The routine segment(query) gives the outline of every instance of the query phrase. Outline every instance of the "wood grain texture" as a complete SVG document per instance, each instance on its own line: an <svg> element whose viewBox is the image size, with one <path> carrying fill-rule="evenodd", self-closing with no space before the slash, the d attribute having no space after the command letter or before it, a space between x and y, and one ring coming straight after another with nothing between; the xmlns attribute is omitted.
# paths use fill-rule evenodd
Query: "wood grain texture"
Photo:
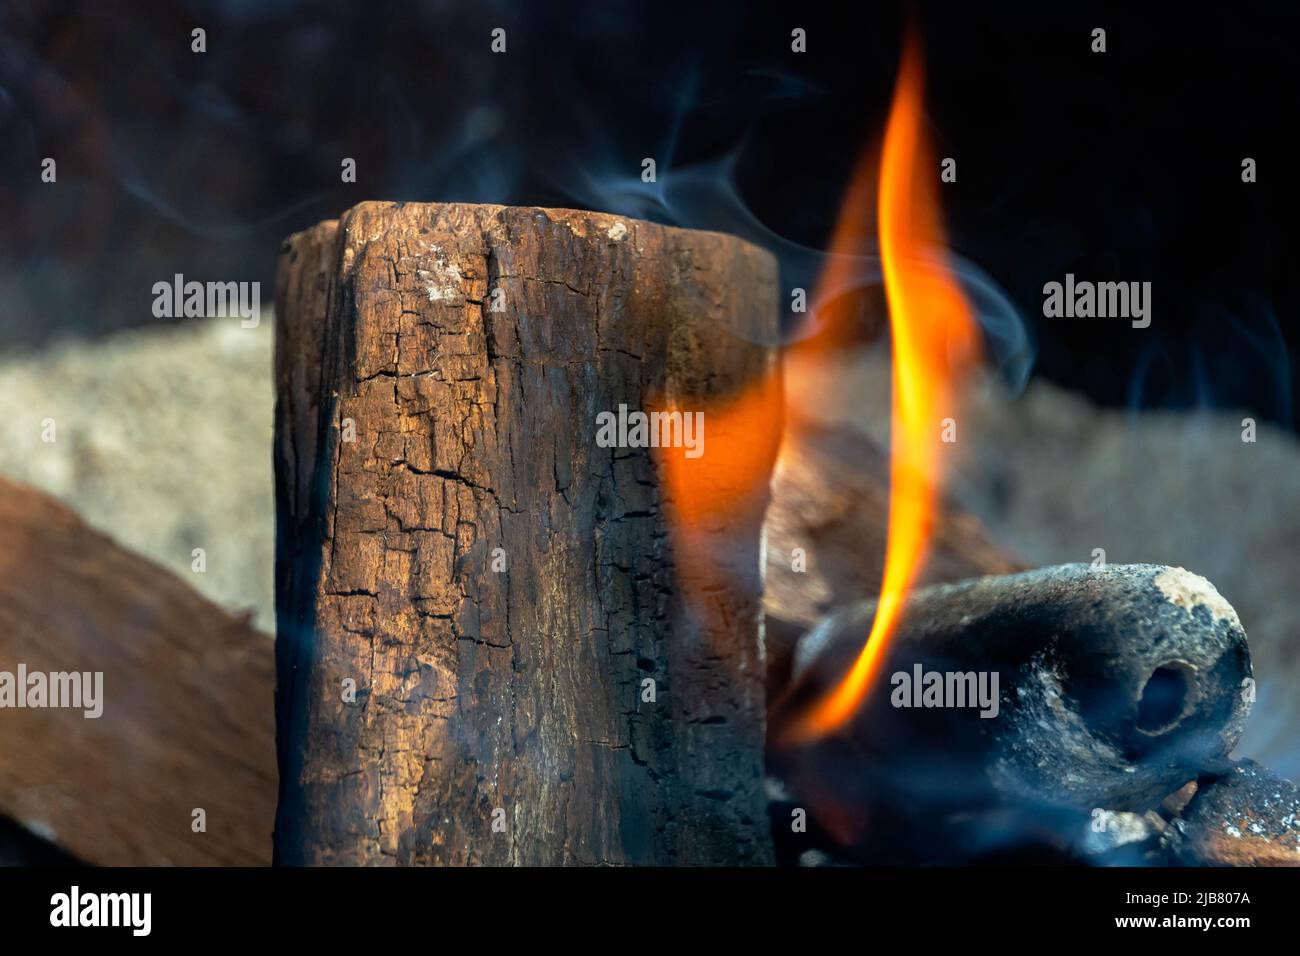
<svg viewBox="0 0 1300 956"><path fill-rule="evenodd" d="M84 862L105 865L269 865L276 790L272 709L274 674L271 639L210 602L170 572L126 550L84 524L70 509L40 492L0 479L0 670L15 674L20 663L30 672L103 672L103 715L88 719L80 709L0 709L0 815L6 815ZM192 810L206 811L206 833L192 831Z"/></svg>
<svg viewBox="0 0 1300 956"><path fill-rule="evenodd" d="M663 479L649 449L597 447L595 416L625 403L634 411L667 401L690 411L730 396L773 368L777 293L771 256L730 236L677 230L601 214L493 206L366 203L285 242L277 287L277 495L278 739L282 784L275 839L279 862L322 864L700 864L771 862L762 779L764 710L759 533L766 490L710 533L729 542L726 587L688 596L667 523ZM346 679L356 680L356 702L343 700ZM507 562L504 574L491 570L496 548ZM655 701L641 697L646 678L655 681ZM350 418L357 439L341 440Z"/></svg>

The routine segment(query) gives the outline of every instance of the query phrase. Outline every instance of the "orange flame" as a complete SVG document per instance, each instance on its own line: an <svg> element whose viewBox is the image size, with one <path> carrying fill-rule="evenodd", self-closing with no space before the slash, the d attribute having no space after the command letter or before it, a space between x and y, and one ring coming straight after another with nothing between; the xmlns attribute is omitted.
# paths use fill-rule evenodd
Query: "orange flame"
<svg viewBox="0 0 1300 956"><path fill-rule="evenodd" d="M711 529L724 524L755 497L771 472L778 451L783 410L782 381L776 366L759 373L756 380L730 401L718 403L705 412L709 444L723 450L691 459L678 450L658 451L670 508L669 515L678 532ZM673 402L651 410L672 412L678 410ZM756 503L760 506L764 503L759 496Z"/></svg>
<svg viewBox="0 0 1300 956"><path fill-rule="evenodd" d="M705 645L727 646L743 608L733 603L734 599L761 602L761 576L749 550L734 547L733 536L748 528L757 540L767 500L767 485L779 450L783 412L782 376L775 361L729 401L716 402L704 412L708 435L705 452L699 458L687 458L680 449L658 449L657 457L664 483L666 516L673 541L679 588L692 611ZM673 402L663 410L676 411Z"/></svg>
<svg viewBox="0 0 1300 956"><path fill-rule="evenodd" d="M783 352L784 379L796 396L815 391L830 363L858 337L852 302L837 294L858 284L855 274L868 252L874 200L893 345L892 423L887 551L877 614L861 653L839 684L785 729L789 743L821 737L843 725L861 704L885 658L889 640L926 553L936 512L943 419L954 416L953 402L961 380L978 355L978 330L958 285L941 259L944 245L936 194L939 170L925 142L922 127L922 65L918 43L909 34L886 129L877 180L872 150L865 153L845 196L831 241L831 254L813 296L816 323ZM772 368L730 400L707 409L710 452L695 460L679 453L658 454L684 593L699 613L703 632L725 638L741 608L728 607L725 597L749 569L734 561L724 534L741 513L758 523L774 462L800 453L801 417L789 415L781 432L783 397L782 373Z"/></svg>
<svg viewBox="0 0 1300 956"><path fill-rule="evenodd" d="M935 517L943 419L953 416L956 386L978 353L978 330L958 285L939 257L944 238L939 218L936 192L939 170L923 137L923 67L917 42L908 37L884 138L879 181L878 210L879 237L893 348L892 419L887 551L878 607L871 631L853 666L832 691L814 704L795 726L793 737L806 740L830 733L847 721L860 705L881 667L907 594L924 560ZM844 211L856 206L854 190Z"/></svg>

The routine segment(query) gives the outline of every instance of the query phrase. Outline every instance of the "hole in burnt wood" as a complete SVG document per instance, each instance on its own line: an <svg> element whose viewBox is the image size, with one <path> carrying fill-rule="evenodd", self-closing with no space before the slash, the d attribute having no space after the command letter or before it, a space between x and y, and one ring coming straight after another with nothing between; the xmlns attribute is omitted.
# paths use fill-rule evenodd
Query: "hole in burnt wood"
<svg viewBox="0 0 1300 956"><path fill-rule="evenodd" d="M1145 683L1138 704L1137 728L1143 733L1154 736L1168 732L1178 726L1181 721L1193 711L1195 702L1194 668L1184 661L1169 661L1158 666Z"/></svg>

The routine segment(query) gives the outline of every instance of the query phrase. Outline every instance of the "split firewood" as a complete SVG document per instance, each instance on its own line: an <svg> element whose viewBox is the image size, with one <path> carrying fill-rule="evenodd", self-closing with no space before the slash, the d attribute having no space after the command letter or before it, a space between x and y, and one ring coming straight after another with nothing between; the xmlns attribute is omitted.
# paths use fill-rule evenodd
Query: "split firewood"
<svg viewBox="0 0 1300 956"><path fill-rule="evenodd" d="M69 508L43 494L0 478L0 813L82 861L105 865L268 865L276 794L272 705L274 673L271 639L210 602L170 572L126 550L84 524Z"/></svg>
<svg viewBox="0 0 1300 956"><path fill-rule="evenodd" d="M278 726L282 788L276 831L277 860L290 863L405 864L739 864L771 861L762 784L765 707L761 620L760 525L780 424L779 400L751 433L726 428L714 410L773 392L777 270L770 255L737 239L589 213L493 206L366 203L287 241L280 260L277 296ZM704 413L703 428L674 447L646 448L644 414L653 409ZM711 468L739 460L753 461L747 477ZM724 488L727 507L710 506L711 481Z"/></svg>

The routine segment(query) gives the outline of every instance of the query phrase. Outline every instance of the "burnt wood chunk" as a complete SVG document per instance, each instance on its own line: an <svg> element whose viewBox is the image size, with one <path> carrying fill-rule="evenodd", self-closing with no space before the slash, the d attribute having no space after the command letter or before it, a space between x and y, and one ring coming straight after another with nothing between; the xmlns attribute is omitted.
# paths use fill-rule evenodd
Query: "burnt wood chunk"
<svg viewBox="0 0 1300 956"><path fill-rule="evenodd" d="M597 415L667 408L704 412L704 462L734 455L726 436L710 431L710 411L774 373L777 303L776 266L769 254L734 238L584 212L454 204L366 203L285 241L279 266L277 294L277 727L282 786L275 834L277 861L294 864L739 864L771 862L763 794L764 691L759 540L767 474L743 508L712 516L703 534L729 564L706 588L689 588L681 539L672 535L662 456L686 454L683 448L607 447L597 441Z"/></svg>
<svg viewBox="0 0 1300 956"><path fill-rule="evenodd" d="M1251 760L1242 760L1227 767L1223 773L1200 780L1194 796L1165 832L1165 841L1174 862L1189 865L1240 866L1300 866L1300 789Z"/></svg>
<svg viewBox="0 0 1300 956"><path fill-rule="evenodd" d="M1183 569L1151 565L1092 566L1072 564L927 588L909 594L882 668L858 709L845 725L820 739L790 743L775 759L780 777L845 845L868 846L872 854L929 854L932 861L957 845L939 823L996 808L1014 806L1019 829L1075 832L1095 809L1142 813L1208 769L1222 764L1240 737L1253 699L1249 649L1238 615L1208 581ZM790 691L773 711L772 737L782 742L811 704L835 686L856 659L875 616L875 602L859 602L840 609L799 640Z"/></svg>

